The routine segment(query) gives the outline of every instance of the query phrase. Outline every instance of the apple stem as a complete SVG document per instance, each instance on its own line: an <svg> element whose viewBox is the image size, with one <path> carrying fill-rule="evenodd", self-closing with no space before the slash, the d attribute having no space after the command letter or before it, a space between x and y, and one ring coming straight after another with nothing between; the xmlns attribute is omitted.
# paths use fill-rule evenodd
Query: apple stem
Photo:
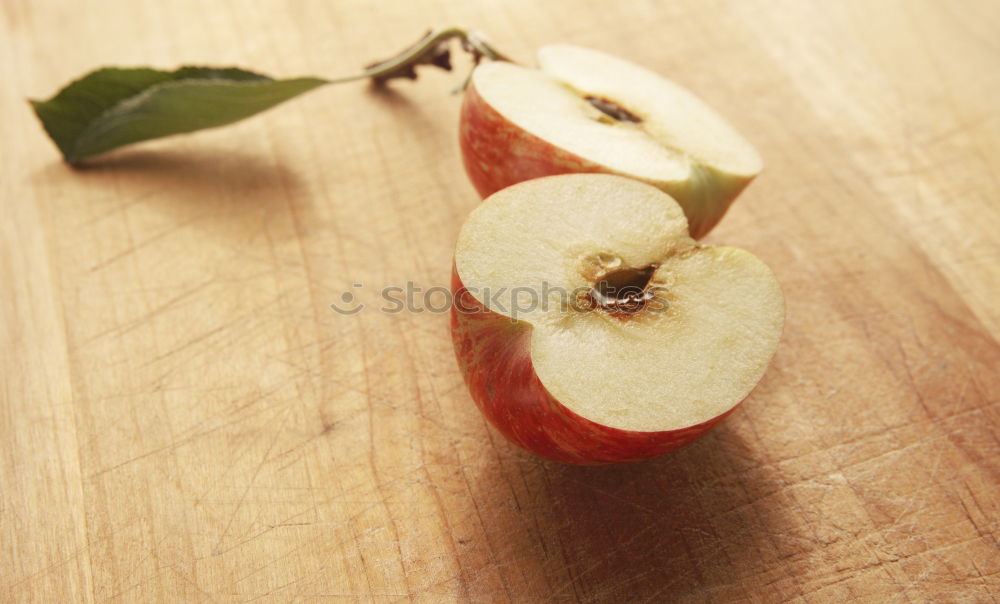
<svg viewBox="0 0 1000 604"><path fill-rule="evenodd" d="M449 27L429 31L412 46L392 58L370 64L361 73L332 80L329 83L341 83L370 78L379 86L390 80L396 78L416 79L416 65L427 64L451 71L449 41L456 38L460 40L462 49L470 54L475 65L484 57L491 60L512 62L513 61L490 44L483 34L457 27ZM469 77L464 82L456 91L464 90L468 85Z"/></svg>

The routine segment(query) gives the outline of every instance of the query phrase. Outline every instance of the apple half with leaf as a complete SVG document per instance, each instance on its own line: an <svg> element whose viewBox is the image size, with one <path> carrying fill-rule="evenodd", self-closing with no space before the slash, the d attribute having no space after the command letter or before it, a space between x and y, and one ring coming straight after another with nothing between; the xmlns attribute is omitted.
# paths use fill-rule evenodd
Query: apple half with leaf
<svg viewBox="0 0 1000 604"><path fill-rule="evenodd" d="M512 442L537 455L560 462L595 465L643 460L677 448L701 436L745 399L763 375L777 347L784 322L784 298L774 274L761 260L741 248L704 246L691 239L683 210L672 198L655 187L628 178L601 174L571 174L524 181L491 195L471 213L460 232L454 259L451 328L457 359L473 399L486 418Z"/></svg>
<svg viewBox="0 0 1000 604"><path fill-rule="evenodd" d="M484 197L518 182L549 175L596 172L622 175L651 184L672 196L685 211L692 238L701 238L717 224L737 196L762 169L762 161L755 149L709 106L687 90L649 70L619 58L582 47L562 44L541 47L538 53L539 70L503 61L484 62L475 68L463 100L460 124L460 141L465 169L476 190Z"/></svg>

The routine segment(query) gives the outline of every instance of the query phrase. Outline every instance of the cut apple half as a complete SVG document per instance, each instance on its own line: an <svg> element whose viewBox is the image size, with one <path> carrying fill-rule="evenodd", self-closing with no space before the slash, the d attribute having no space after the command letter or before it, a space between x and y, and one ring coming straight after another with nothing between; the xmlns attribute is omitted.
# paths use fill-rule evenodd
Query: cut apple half
<svg viewBox="0 0 1000 604"><path fill-rule="evenodd" d="M457 357L474 398L489 420L516 444L547 458L574 463L610 463L643 459L682 445L704 432L745 398L761 378L778 344L784 317L783 295L771 270L755 256L738 248L701 246L688 236L686 218L676 202L657 188L634 180L610 175L578 174L529 180L493 194L472 212L460 232L455 255L452 325Z"/></svg>
<svg viewBox="0 0 1000 604"><path fill-rule="evenodd" d="M576 172L606 172L645 181L673 196L685 211L694 238L699 238L716 225L735 198L763 168L760 157L754 148L706 104L690 92L651 71L624 60L594 50L563 44L544 46L538 52L539 69L530 69L506 62L487 62L476 67L462 107L461 140L466 170L480 194L486 196L516 182L548 175Z"/></svg>

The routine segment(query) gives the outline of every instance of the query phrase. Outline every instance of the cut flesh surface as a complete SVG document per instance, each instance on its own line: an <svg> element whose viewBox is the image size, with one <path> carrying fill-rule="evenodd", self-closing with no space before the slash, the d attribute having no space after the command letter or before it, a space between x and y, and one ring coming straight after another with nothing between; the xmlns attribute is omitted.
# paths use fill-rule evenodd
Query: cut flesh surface
<svg viewBox="0 0 1000 604"><path fill-rule="evenodd" d="M492 195L472 212L459 236L455 260L459 277L473 295L493 311L531 325L530 352L535 373L552 396L572 411L602 425L633 431L664 431L695 425L724 413L746 397L763 374L777 346L785 316L781 289L769 268L752 254L736 248L699 246L688 237L685 217L676 202L658 189L633 180L610 175L578 174L549 177L522 182ZM656 303L626 316L579 304L597 282L623 269L648 269L652 276L647 287L656 289Z"/></svg>
<svg viewBox="0 0 1000 604"><path fill-rule="evenodd" d="M542 139L616 173L630 176L658 185L691 181L700 186L704 180L721 180L715 186L720 189L739 187L761 170L762 162L752 146L707 105L690 92L655 73L632 63L597 51L559 43L541 48L538 54L540 71L504 62L483 63L475 71L472 79L476 89L501 115ZM638 122L616 120L603 113L587 98L617 104L638 118Z"/></svg>

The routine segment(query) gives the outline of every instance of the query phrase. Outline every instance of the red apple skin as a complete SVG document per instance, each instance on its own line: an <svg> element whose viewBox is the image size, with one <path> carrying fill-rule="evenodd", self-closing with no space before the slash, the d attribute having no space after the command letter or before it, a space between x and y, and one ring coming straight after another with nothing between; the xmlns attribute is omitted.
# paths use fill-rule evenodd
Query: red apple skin
<svg viewBox="0 0 1000 604"><path fill-rule="evenodd" d="M514 184L530 179L560 174L608 172L597 165L553 145L517 126L499 113L480 96L471 81L464 95L460 118L460 144L464 166L468 176L479 194L484 199L493 193Z"/></svg>
<svg viewBox="0 0 1000 604"><path fill-rule="evenodd" d="M617 173L553 145L523 129L503 116L485 101L470 82L464 95L460 118L459 134L464 168L472 184L483 199L495 192L514 184L534 178L569 173ZM690 233L693 238L700 239L714 228L722 219L732 202L753 179L749 179L728 190L716 192L719 199L683 202L684 191L672 191L654 182L648 183L660 188L680 202L687 215ZM686 203L695 209L690 210Z"/></svg>
<svg viewBox="0 0 1000 604"><path fill-rule="evenodd" d="M457 360L472 398L489 422L509 440L526 450L546 459L575 465L602 465L645 460L679 448L699 438L734 409L700 424L672 431L644 432L622 430L595 423L571 411L549 394L534 371L529 351L531 326L488 310L463 286L457 270L453 270L452 287L451 332Z"/></svg>

